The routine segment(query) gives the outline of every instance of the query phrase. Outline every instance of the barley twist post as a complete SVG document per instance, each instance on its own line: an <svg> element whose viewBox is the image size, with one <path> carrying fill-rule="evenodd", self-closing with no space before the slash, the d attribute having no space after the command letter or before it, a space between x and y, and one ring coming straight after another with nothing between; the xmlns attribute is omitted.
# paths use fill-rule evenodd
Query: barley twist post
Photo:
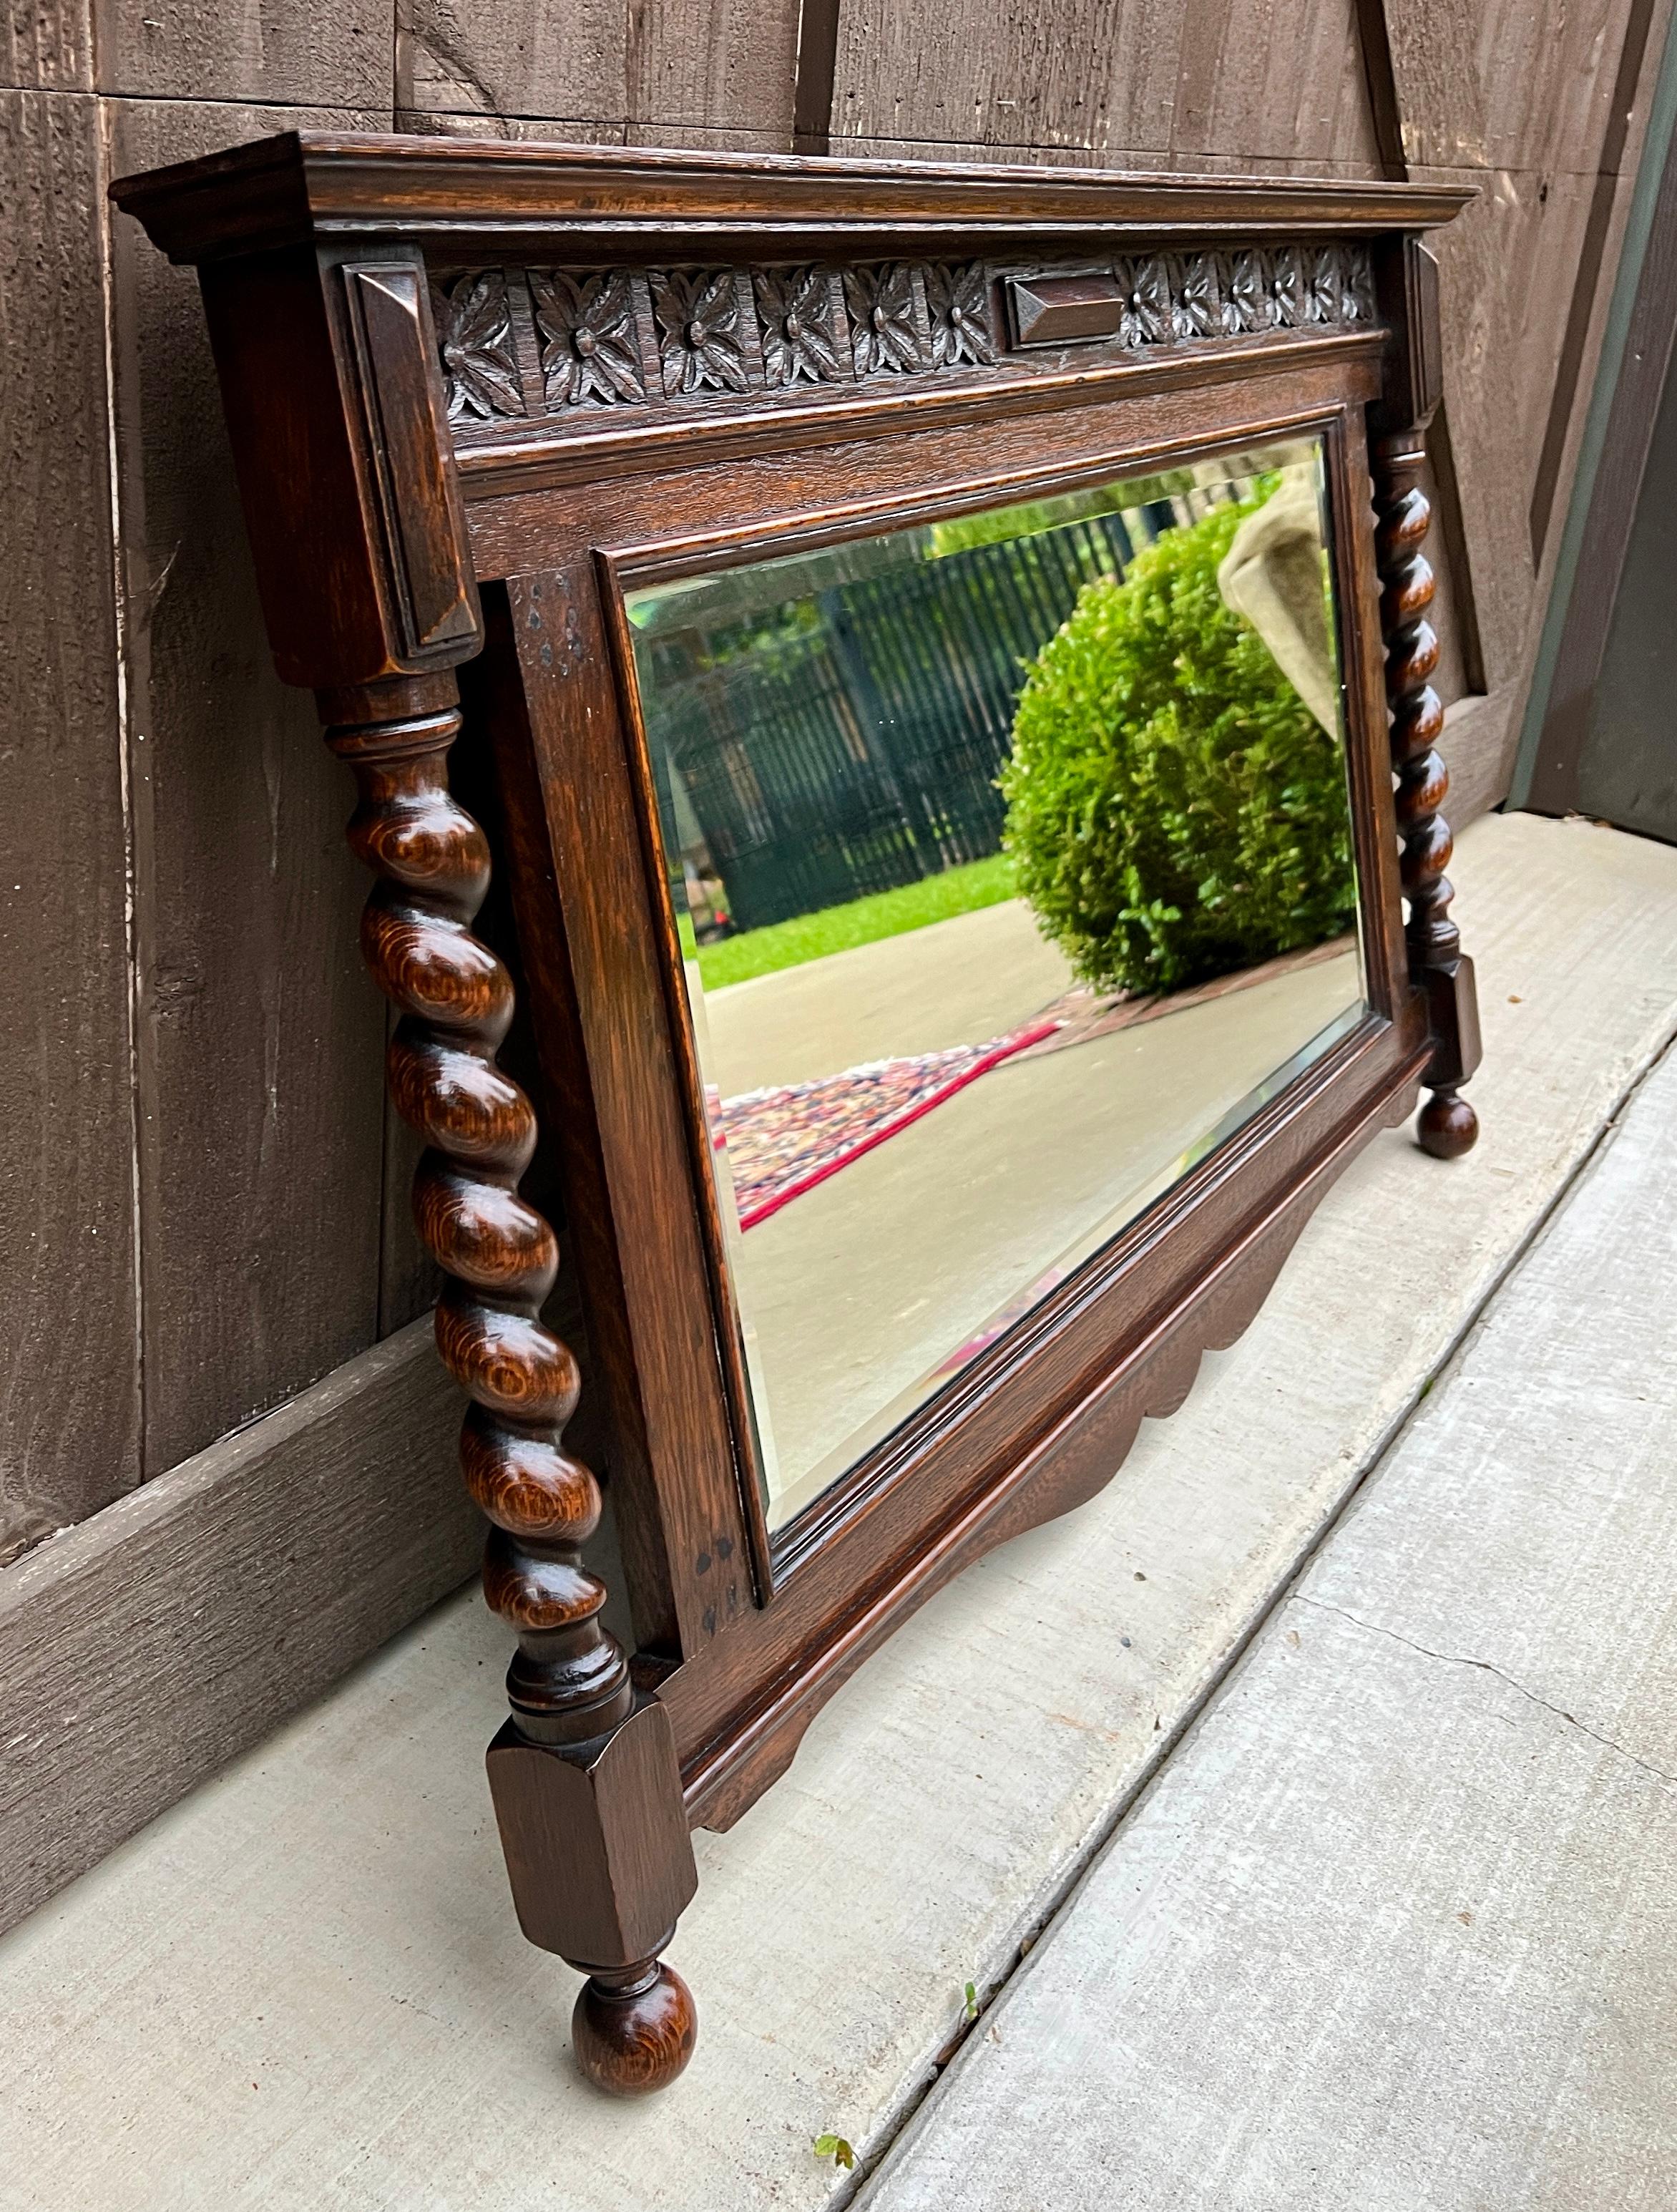
<svg viewBox="0 0 1677 2212"><path fill-rule="evenodd" d="M483 830L449 794L447 762L461 720L453 673L402 678L320 696L330 747L353 769L360 794L348 836L376 878L364 913L361 943L372 976L401 1015L388 1054L389 1091L399 1112L426 1141L412 1194L420 1235L447 1276L434 1323L441 1359L471 1398L460 1444L466 1486L491 1524L483 1572L487 1601L519 1638L507 1681L513 1717L491 1752L491 1776L526 1932L589 1972L574 2020L574 2051L589 2078L618 2094L659 2087L681 2070L694 2044L695 2011L684 1983L657 1957L684 1899L654 1898L638 1913L611 1895L611 1809L599 1802L626 1762L619 1743L638 1730L629 1763L658 1760L661 1713L637 1700L624 1654L599 1620L607 1591L580 1556L602 1511L596 1477L561 1440L579 1395L575 1358L538 1317L559 1266L554 1231L517 1189L534 1151L538 1125L529 1100L495 1059L513 1012L511 976L470 928L488 887L490 856ZM602 1892L601 1910L576 1911L577 1896L554 1897L551 1835L543 1814L556 1790L574 1798L571 1850L588 1864L564 1868L565 1884Z"/></svg>
<svg viewBox="0 0 1677 2212"><path fill-rule="evenodd" d="M1418 1141L1436 1158L1451 1159L1468 1152L1478 1136L1477 1116L1459 1091L1478 1062L1478 1035L1471 964L1461 953L1459 932L1449 914L1453 889L1445 872L1453 852L1453 836L1440 811L1449 787L1447 768L1437 747L1443 726L1443 708L1430 680L1439 661L1439 643L1428 616L1435 589L1433 573L1422 550L1431 524L1431 507L1419 483L1425 459L1425 422L1376 441L1373 450L1376 567L1382 586L1381 611L1398 827L1402 839L1401 882L1408 908L1406 933L1411 975L1428 995L1435 1048L1425 1078L1432 1091L1418 1120Z"/></svg>

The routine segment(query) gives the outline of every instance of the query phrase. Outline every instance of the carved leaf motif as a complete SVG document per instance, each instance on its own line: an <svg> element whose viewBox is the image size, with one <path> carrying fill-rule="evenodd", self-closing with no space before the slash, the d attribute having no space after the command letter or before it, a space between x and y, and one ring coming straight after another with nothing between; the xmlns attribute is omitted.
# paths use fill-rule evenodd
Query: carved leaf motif
<svg viewBox="0 0 1677 2212"><path fill-rule="evenodd" d="M1124 295L1118 336L1122 345L1136 347L1164 343L1171 333L1171 305L1168 270L1164 261L1154 256L1119 264L1117 273Z"/></svg>
<svg viewBox="0 0 1677 2212"><path fill-rule="evenodd" d="M988 328L988 289L982 264L961 265L933 265L925 275L934 364L951 368L963 360L983 367L993 363L994 351Z"/></svg>
<svg viewBox="0 0 1677 2212"><path fill-rule="evenodd" d="M1274 255L1273 286L1277 319L1285 326L1297 327L1310 319L1309 305L1310 292L1303 251L1295 245L1281 247Z"/></svg>
<svg viewBox="0 0 1677 2212"><path fill-rule="evenodd" d="M437 283L432 287L432 305L447 386L448 418L452 422L524 415L525 406L514 353L505 272L495 270L467 274L447 287Z"/></svg>
<svg viewBox="0 0 1677 2212"><path fill-rule="evenodd" d="M826 270L810 267L797 270L758 271L753 280L762 337L766 380L771 387L785 387L802 378L812 381L842 380L842 370L831 326L831 278Z"/></svg>
<svg viewBox="0 0 1677 2212"><path fill-rule="evenodd" d="M1183 257L1176 265L1171 300L1172 331L1178 339L1197 339L1218 335L1221 326L1218 273L1215 258L1208 253Z"/></svg>
<svg viewBox="0 0 1677 2212"><path fill-rule="evenodd" d="M645 393L635 325L632 279L625 270L581 276L531 269L528 273L541 345L545 398L550 407L593 402L605 404L642 400Z"/></svg>
<svg viewBox="0 0 1677 2212"><path fill-rule="evenodd" d="M1304 294L1305 320L1328 325L1338 321L1341 285L1340 250L1330 245L1307 250L1307 280Z"/></svg>
<svg viewBox="0 0 1677 2212"><path fill-rule="evenodd" d="M885 371L911 373L925 367L921 342L916 325L911 271L908 264L897 263L846 270L844 279L845 301L851 325L853 364L858 378Z"/></svg>
<svg viewBox="0 0 1677 2212"><path fill-rule="evenodd" d="M1276 320L1274 303L1269 283L1269 274L1264 254L1255 248L1236 252L1222 290L1222 319L1224 330L1230 334L1242 334L1270 327Z"/></svg>
<svg viewBox="0 0 1677 2212"><path fill-rule="evenodd" d="M664 386L668 396L685 396L708 387L745 392L750 382L741 342L739 302L733 271L726 270L653 272L649 278L654 318L659 331Z"/></svg>
<svg viewBox="0 0 1677 2212"><path fill-rule="evenodd" d="M1366 253L1355 246L1344 249L1341 264L1340 318L1346 322L1371 322L1376 319L1371 266Z"/></svg>

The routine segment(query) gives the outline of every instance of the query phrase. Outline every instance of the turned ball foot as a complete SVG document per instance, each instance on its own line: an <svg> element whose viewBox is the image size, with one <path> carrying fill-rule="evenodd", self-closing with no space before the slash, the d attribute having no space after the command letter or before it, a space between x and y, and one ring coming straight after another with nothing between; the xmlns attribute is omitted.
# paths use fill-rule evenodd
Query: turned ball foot
<svg viewBox="0 0 1677 2212"><path fill-rule="evenodd" d="M655 1960L620 1972L594 1973L579 1993L573 2016L573 2051L584 2077L605 2092L619 2096L637 2096L665 2087L682 2074L691 2055L696 2038L696 2010L690 1989L674 1970Z"/></svg>
<svg viewBox="0 0 1677 2212"><path fill-rule="evenodd" d="M1474 1145L1480 1129L1473 1107L1452 1090L1441 1089L1431 1096L1422 1109L1417 1124L1418 1140L1422 1148L1435 1158L1449 1161L1463 1155Z"/></svg>

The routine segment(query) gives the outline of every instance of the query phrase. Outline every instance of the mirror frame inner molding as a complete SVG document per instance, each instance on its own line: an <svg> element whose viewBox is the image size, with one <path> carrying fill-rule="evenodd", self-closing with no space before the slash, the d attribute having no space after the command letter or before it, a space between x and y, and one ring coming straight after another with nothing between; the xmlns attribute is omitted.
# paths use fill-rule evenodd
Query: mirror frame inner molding
<svg viewBox="0 0 1677 2212"><path fill-rule="evenodd" d="M916 1605L990 1546L1085 1500L1117 1469L1141 1422L1182 1403L1204 1352L1240 1334L1323 1191L1373 1132L1421 1108L1419 1141L1444 1159L1467 1150L1477 1125L1460 1091L1479 1059L1473 975L1452 925L1422 471L1440 380L1436 269L1422 240L1470 197L1456 188L643 153L467 141L286 134L112 187L172 259L197 265L269 633L280 676L315 691L329 743L356 778L349 842L376 877L362 934L369 969L399 1013L387 1066L393 1103L427 1144L414 1187L419 1230L443 1272L437 1343L470 1400L461 1446L466 1485L490 1522L485 1592L519 1639L489 1778L521 1926L582 1972L573 2046L586 2075L620 2094L657 2088L682 2070L696 2033L692 1996L661 1955L696 1884L690 1826L726 1827L787 1765L819 1705ZM623 592L661 577L1042 495L1278 436L1320 436L1327 453L1368 1013L771 1544L764 1516L623 608ZM620 1547L629 1650L602 1624L607 1586L583 1557L603 1510L597 1476L562 1443L584 1372L543 1318L560 1266L555 1232L520 1188L537 1146L536 1108L496 1060L513 1013L517 969L588 1343L586 1389ZM495 846L511 919L496 951L473 933ZM487 829L450 792L449 751L460 747Z"/></svg>

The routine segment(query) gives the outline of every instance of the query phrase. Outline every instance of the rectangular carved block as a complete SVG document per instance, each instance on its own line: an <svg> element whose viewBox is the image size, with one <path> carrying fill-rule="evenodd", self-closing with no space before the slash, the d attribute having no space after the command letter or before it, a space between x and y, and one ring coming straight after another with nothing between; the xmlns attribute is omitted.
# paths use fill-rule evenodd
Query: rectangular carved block
<svg viewBox="0 0 1677 2212"><path fill-rule="evenodd" d="M1445 967L1426 969L1420 978L1427 994L1429 1019L1435 1046L1425 1079L1431 1086L1465 1084L1479 1066L1482 1052L1473 968L1471 959L1463 954Z"/></svg>
<svg viewBox="0 0 1677 2212"><path fill-rule="evenodd" d="M651 1957L663 1945L697 1885L669 1717L657 1699L643 1698L627 1720L605 1739L563 1751L532 1745L507 1722L489 1747L486 1764L520 1923L528 1940L580 1967L609 1970Z"/></svg>
<svg viewBox="0 0 1677 2212"><path fill-rule="evenodd" d="M1066 276L1009 279L1006 287L1009 318L1014 345L1021 349L1115 335L1121 328L1124 289L1113 276L1091 273Z"/></svg>
<svg viewBox="0 0 1677 2212"><path fill-rule="evenodd" d="M409 654L475 637L478 625L476 594L465 551L459 495L445 463L447 432L421 268L405 264L349 265L343 270L359 362L368 398L368 418L398 615Z"/></svg>

